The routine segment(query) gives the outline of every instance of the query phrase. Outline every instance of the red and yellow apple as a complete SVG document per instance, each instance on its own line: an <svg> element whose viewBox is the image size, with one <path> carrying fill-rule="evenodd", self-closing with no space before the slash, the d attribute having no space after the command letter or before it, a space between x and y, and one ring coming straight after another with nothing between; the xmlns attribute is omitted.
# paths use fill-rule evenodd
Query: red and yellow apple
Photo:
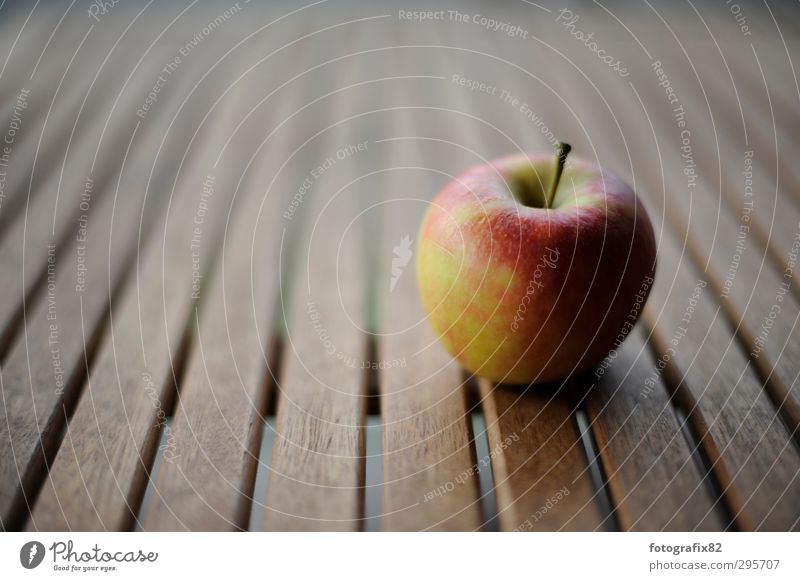
<svg viewBox="0 0 800 581"><path fill-rule="evenodd" d="M416 266L419 291L428 320L448 352L470 372L500 382L521 384L551 382L587 371L617 346L636 322L653 281L656 264L656 245L652 226L642 202L622 179L588 161L567 157L569 146L560 143L556 154L527 154L508 157L470 169L450 182L433 199L422 222L417 247Z"/></svg>

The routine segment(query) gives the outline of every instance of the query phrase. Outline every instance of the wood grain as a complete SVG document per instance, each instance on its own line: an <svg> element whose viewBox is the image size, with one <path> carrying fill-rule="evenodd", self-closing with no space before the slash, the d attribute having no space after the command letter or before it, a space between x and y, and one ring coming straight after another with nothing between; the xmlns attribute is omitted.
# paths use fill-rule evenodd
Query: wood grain
<svg viewBox="0 0 800 581"><path fill-rule="evenodd" d="M15 419L2 427L2 455L0 473L4 483L0 513L5 519L25 505L25 491L41 474L45 458L55 444L85 372L86 358L91 358L96 328L107 309L109 289L107 280L118 281L124 269L124 259L108 260L108 247L91 228L96 224L108 223L114 204L105 187L111 182L113 169L121 164L133 131L129 117L121 121L119 115L112 127L110 147L101 149L96 173L90 170L104 120L101 116L93 121L93 136L77 146L78 151L68 159L66 175L53 174L25 221L18 222L0 250L5 266L19 268L21 277L3 277L3 292L23 300L26 285L44 277L35 288L39 299L26 306L23 331L3 362L2 373L5 413ZM123 198L121 211L130 211L135 205L135 199ZM99 237L96 244L88 239L90 233ZM122 256L131 250L127 243ZM127 229L130 240L135 231ZM13 299L3 305L18 304Z"/></svg>
<svg viewBox="0 0 800 581"><path fill-rule="evenodd" d="M366 273L361 251L363 247L363 223L357 220L360 183L350 183L360 175L353 159L336 160L313 182L307 198L288 228L302 228L292 263L291 294L282 293L281 308L286 309L288 326L277 389L277 422L264 511L261 526L265 530L291 530L353 531L362 528L365 454L366 375L360 363L366 359L367 347L365 333ZM336 151L347 144L365 140L345 121L314 136L324 145L315 151L320 161L310 157L304 174L336 157ZM354 110L355 94L351 88L325 98L323 105L334 108L340 121L360 111ZM339 46L352 47L352 41L341 41L355 32L349 28L324 34L339 39ZM345 78L352 79L352 71Z"/></svg>
<svg viewBox="0 0 800 581"><path fill-rule="evenodd" d="M480 393L486 420L501 530L536 531L569 530L583 531L604 530L612 527L612 523L601 515L586 469L586 462L578 432L572 416L574 410L570 403L565 390L570 388L535 386L526 387L496 385L480 379Z"/></svg>
<svg viewBox="0 0 800 581"><path fill-rule="evenodd" d="M401 259L403 239L413 240L426 205L422 199L407 198L402 192L433 194L436 190L436 173L423 170L390 169L386 181L388 192L395 193L383 209L382 241L379 247L377 290L379 308L378 329L378 355L381 414L383 424L384 528L390 530L476 530L482 525L479 501L477 463L462 371L439 344L427 322L418 298L416 273L411 262L404 268L394 287L390 288L393 273L391 261ZM422 131L411 133L410 138L387 150L387 165L430 166L441 172L442 164L440 159L419 156L431 151L413 140L415 135L438 135ZM400 123L396 132L401 137L413 123ZM404 147L411 155L397 152L397 147Z"/></svg>
<svg viewBox="0 0 800 581"><path fill-rule="evenodd" d="M745 111L758 110L758 105L742 97L741 109L729 96L733 88L730 78L724 83L705 83L698 88L697 78L689 78L682 67L674 66L669 70L687 103L688 121L694 128L695 155L701 177L708 187L739 214L748 206L749 227L757 241L768 247L780 273L785 268L796 237L800 232L800 175L795 167L787 161L791 153L781 151L785 144L785 134L779 131L778 124L789 123L791 118L778 118L771 102L771 90L764 86L764 79L758 79L759 93L754 98L767 109L762 119L753 119L752 115L743 116ZM752 168L748 169L754 192L752 197L745 197L745 157L749 151ZM733 72L746 64L757 71L759 62L753 55L748 61L733 64ZM705 63L706 71L715 65L719 68L719 60ZM742 76L733 76L733 83Z"/></svg>
<svg viewBox="0 0 800 581"><path fill-rule="evenodd" d="M239 105L250 112L246 127L270 127L268 135L246 129L243 136L231 144L226 157L252 159L237 187L231 219L227 224L220 263L208 285L196 329L169 436L172 448L159 451L161 462L155 485L157 492L145 513L144 530L244 530L247 526L262 434L267 389L274 389L268 357L274 350L274 325L280 280L280 246L285 234L283 214L289 203L287 193L297 182L293 173L284 170L285 179L278 181L285 152L295 150L307 136L297 126L302 120L291 122L311 83L296 80L278 92L278 81L289 82L295 71L284 65L273 77L276 87L266 86L258 78L258 68L247 81L260 102L262 93L271 97L255 109ZM307 64L307 46L288 48L286 57Z"/></svg>
<svg viewBox="0 0 800 581"><path fill-rule="evenodd" d="M689 195L679 155L674 153L680 145L678 127L663 120L672 112L665 95L660 103L650 94L662 90L653 72L636 68L635 86L648 84L648 115L636 110L632 102L638 102L631 89L624 89L624 81L597 69L589 55L576 46L568 54L589 79L579 73L563 77L573 83L559 85L568 105L580 112L555 128L570 136L576 151L591 151L602 165L612 168L631 180L648 203L655 224L665 226L659 238L659 268L646 315L667 379L682 395L682 406L689 411L696 432L704 439L704 450L710 458L729 507L741 528L784 529L795 525L779 506L797 493L797 451L734 334L705 276L696 267L705 263L703 252L698 253L695 228L713 229L714 222L693 220L690 232L675 216L681 204L695 208L701 194ZM654 47L647 38L652 53L665 58L664 46ZM625 143L622 137L636 139L634 143ZM647 127L648 138L644 138L641 127Z"/></svg>
<svg viewBox="0 0 800 581"><path fill-rule="evenodd" d="M788 57L797 51L799 26L786 5L747 9L751 35L743 35L727 6L583 3L571 9L599 47L623 60L631 75L619 76L557 21L558 9L521 2L483 9L487 16L520 25L529 35L513 37L467 22L404 22L387 8L323 3L287 16L284 5L247 6L194 47L145 120L135 116L160 70L216 14L199 4L172 22L186 6L121 4L98 23L64 5L0 6L0 140L8 131L20 89L30 90L0 189L0 330L0 528L39 530L127 530L141 513L146 530L240 530L246 528L253 489L267 394L278 399L276 435L259 528L270 530L362 530L364 514L366 405L377 400L382 428L381 528L388 530L475 530L486 526L475 463L491 464L501 530L722 530L785 530L797 528L800 502L800 400L797 392L800 308L795 256L800 228L800 187L797 77ZM630 181L647 204L659 238L659 268L643 321L606 364L564 386L508 387L479 381L477 410L460 369L434 338L417 301L413 263L396 266L407 235L411 248L426 201L461 169L515 151L549 149L551 134ZM652 64L659 60L686 112L692 163L688 171L684 138ZM216 175L195 272L189 245L205 179ZM288 200L327 157L335 160L303 195L293 219L282 216ZM470 415L484 410L490 458L476 458ZM209 107L239 74L263 58L240 89L227 94L199 128ZM282 345L277 383L268 386L266 350ZM246 171L249 155L281 121L286 122ZM752 156L753 206L745 192L745 151ZM160 460L147 505L140 506L154 458ZM498 93L503 89L530 106L534 120ZM274 87L297 74L297 79L250 112ZM498 92L468 89L457 77L484 83ZM366 149L337 159L339 148L363 142ZM81 208L87 175L93 180L89 210ZM226 49L253 32L254 37L217 64ZM285 318L289 324L280 340L271 325ZM205 72L207 77L183 106L181 100ZM88 268L79 292L78 256ZM78 239L87 213L88 245Z"/></svg>
<svg viewBox="0 0 800 581"><path fill-rule="evenodd" d="M189 243L195 233L198 205L202 199L203 186L217 152L198 144L192 149L173 196L163 197L171 185L170 180L159 180L153 184L169 207L161 210L151 233L152 242L137 250L134 272L115 305L112 318L104 322L107 340L102 343L85 388L50 473L46 487L29 524L30 528L53 530L126 530L134 518L159 433L171 408L176 382L182 364L181 355L193 303L193 252L197 252L199 274L203 276L213 259L216 240L224 221L228 190L225 186L234 179L223 174L214 185L220 189L207 202L211 208L203 218L199 245L193 250ZM232 107L211 117L199 137L218 144L232 118ZM200 101L194 115L186 120L188 130L193 132L205 108ZM133 174L130 192L143 190L142 176Z"/></svg>
<svg viewBox="0 0 800 581"><path fill-rule="evenodd" d="M800 319L800 303L796 293L790 292L795 283L792 270L786 270L792 244L800 245L800 216L788 196L773 189L774 177L761 153L766 149L751 142L754 128L750 128L751 144L745 143L730 132L718 141L724 178L720 182L715 170L701 173L701 186L704 190L690 205L672 204L667 206L679 228L691 229L696 262L703 265L720 297L720 302L749 351L751 360L767 383L775 401L787 417L792 431L800 425L800 394L792 388L797 378L796 362L800 356L800 336L794 331ZM771 259L766 238L758 234L758 228L764 228L762 212L769 206L771 215L785 226L768 232L772 241L779 241L780 249L773 251L783 257L777 265ZM700 167L708 168L717 148L716 144L699 142L694 146ZM752 195L745 194L744 156L749 147L752 152ZM652 118L663 136L667 134L669 120L653 113ZM687 120L693 127L705 125L705 120L691 115ZM730 116L722 116L724 127L736 126ZM705 131L695 129L694 134L704 135ZM720 107L714 106L715 115L719 116ZM667 185L678 187L671 179ZM792 223L795 231L786 230Z"/></svg>
<svg viewBox="0 0 800 581"><path fill-rule="evenodd" d="M30 135L20 149L25 158L13 157L7 185L11 189L9 222L0 232L0 260L5 267L20 275L0 277L0 293L9 299L0 302L0 335L10 340L18 325L22 303L28 301L26 308L30 311L44 304L49 250L56 256L73 241L80 216L87 213L80 209L81 197L88 189L95 207L121 161L136 123L135 118L111 113L114 100L108 93L99 92L85 103L94 108L77 113L84 101L79 100L76 108L59 109L60 121L51 124L58 134ZM130 90L121 95L119 109L133 109L141 98L139 92ZM116 74L110 83L100 85L109 91L120 78ZM35 152L42 147L41 158ZM42 132L49 127L43 124Z"/></svg>
<svg viewBox="0 0 800 581"><path fill-rule="evenodd" d="M662 235L659 247L659 273L668 273L658 276L645 312L667 379L683 393L683 402L703 443L730 509L741 528L776 529L780 530L792 527L794 522L780 506L789 502L798 492L798 457L788 432L761 388L760 381L732 333L724 314L706 279L691 261L697 257L694 232L687 234L684 225L674 219L674 203L665 207L671 219ZM633 163L644 186L640 191L649 200L656 223L660 222L662 209L661 174L655 162L658 158L641 146L635 152ZM610 120L606 115L581 118L593 134L614 135L609 126L601 127L597 120ZM624 168L622 151L617 140L609 139L602 151L616 157L612 167ZM678 169L676 156L672 155L661 160ZM631 111L631 106L616 101L613 105ZM665 177L684 174L665 169ZM668 181L674 192L680 186L674 181Z"/></svg>
<svg viewBox="0 0 800 581"><path fill-rule="evenodd" d="M8 234L10 224L44 188L40 186L54 173L59 173L74 126L75 143L94 134L87 123L75 123L83 105L83 112L107 109L112 103L116 92L124 78L120 69L109 74L101 76L91 92L87 94L92 75L62 83L63 74L45 78L40 75L36 78L37 83L25 83L8 101L8 114L4 119L7 128L14 120L20 127L12 140L4 167L3 197L0 202L0 223L3 227L3 234ZM98 123L104 118L97 114L91 121Z"/></svg>
<svg viewBox="0 0 800 581"><path fill-rule="evenodd" d="M646 346L643 329L638 328L627 337L625 341L594 374L601 379L587 399L587 414L598 444L598 454L607 474L609 493L616 508L617 519L624 530L657 531L722 530L726 525L721 509L711 492L712 488L695 460L673 412L669 393L655 367L656 362Z"/></svg>

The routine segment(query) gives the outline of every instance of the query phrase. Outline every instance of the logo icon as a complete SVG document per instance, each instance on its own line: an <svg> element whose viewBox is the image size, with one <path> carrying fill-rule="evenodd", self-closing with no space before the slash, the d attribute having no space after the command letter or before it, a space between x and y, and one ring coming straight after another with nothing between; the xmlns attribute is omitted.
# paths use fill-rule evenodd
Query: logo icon
<svg viewBox="0 0 800 581"><path fill-rule="evenodd" d="M32 541L24 544L20 551L20 561L23 567L27 569L33 569L40 565L45 556L45 548L43 544L37 541Z"/></svg>
<svg viewBox="0 0 800 581"><path fill-rule="evenodd" d="M410 261L412 254L411 247L412 243L409 235L404 235L400 240L399 244L393 248L393 255L391 266L390 293L392 292L404 270Z"/></svg>

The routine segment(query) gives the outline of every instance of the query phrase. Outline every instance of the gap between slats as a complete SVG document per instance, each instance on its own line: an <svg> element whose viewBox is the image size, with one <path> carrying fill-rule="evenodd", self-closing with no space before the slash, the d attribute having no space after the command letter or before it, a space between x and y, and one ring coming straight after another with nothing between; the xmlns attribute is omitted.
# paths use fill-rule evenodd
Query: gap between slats
<svg viewBox="0 0 800 581"><path fill-rule="evenodd" d="M365 426L366 440L364 500L364 511L361 530L365 532L374 532L382 530L383 502L381 415L377 378L377 374L370 370L368 382L368 405ZM485 531L497 531L497 505L491 468L490 450L484 417L475 391L477 386L471 381L467 390L470 398L469 409L474 436L472 444L477 461L483 519ZM249 509L248 530L258 531L263 518L275 435L277 390L274 385L268 389L269 399L263 411L262 432L257 453L258 461ZM286 347L281 339L275 339L268 372L274 382L280 375L281 352ZM151 498L153 483L156 478L159 461L155 461L139 512L140 516L145 512L147 501ZM166 431L161 434L159 449L168 447ZM369 337L369 353L375 354L376 350L374 337Z"/></svg>

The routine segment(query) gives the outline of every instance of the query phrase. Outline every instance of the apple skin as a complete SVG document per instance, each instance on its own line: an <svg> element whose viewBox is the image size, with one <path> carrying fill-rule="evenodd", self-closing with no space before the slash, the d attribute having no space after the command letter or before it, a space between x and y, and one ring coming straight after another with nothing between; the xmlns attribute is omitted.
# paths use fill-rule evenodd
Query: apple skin
<svg viewBox="0 0 800 581"><path fill-rule="evenodd" d="M520 154L470 169L450 182L433 199L422 222L417 245L416 265L418 289L429 323L449 353L469 371L497 382L516 384L545 383L567 378L589 370L622 341L639 318L654 278L656 263L656 244L652 225L642 202L622 179L590 162L570 156L559 182L552 209L545 209L545 194L556 168L553 154ZM527 196L527 205L517 202Z"/></svg>

